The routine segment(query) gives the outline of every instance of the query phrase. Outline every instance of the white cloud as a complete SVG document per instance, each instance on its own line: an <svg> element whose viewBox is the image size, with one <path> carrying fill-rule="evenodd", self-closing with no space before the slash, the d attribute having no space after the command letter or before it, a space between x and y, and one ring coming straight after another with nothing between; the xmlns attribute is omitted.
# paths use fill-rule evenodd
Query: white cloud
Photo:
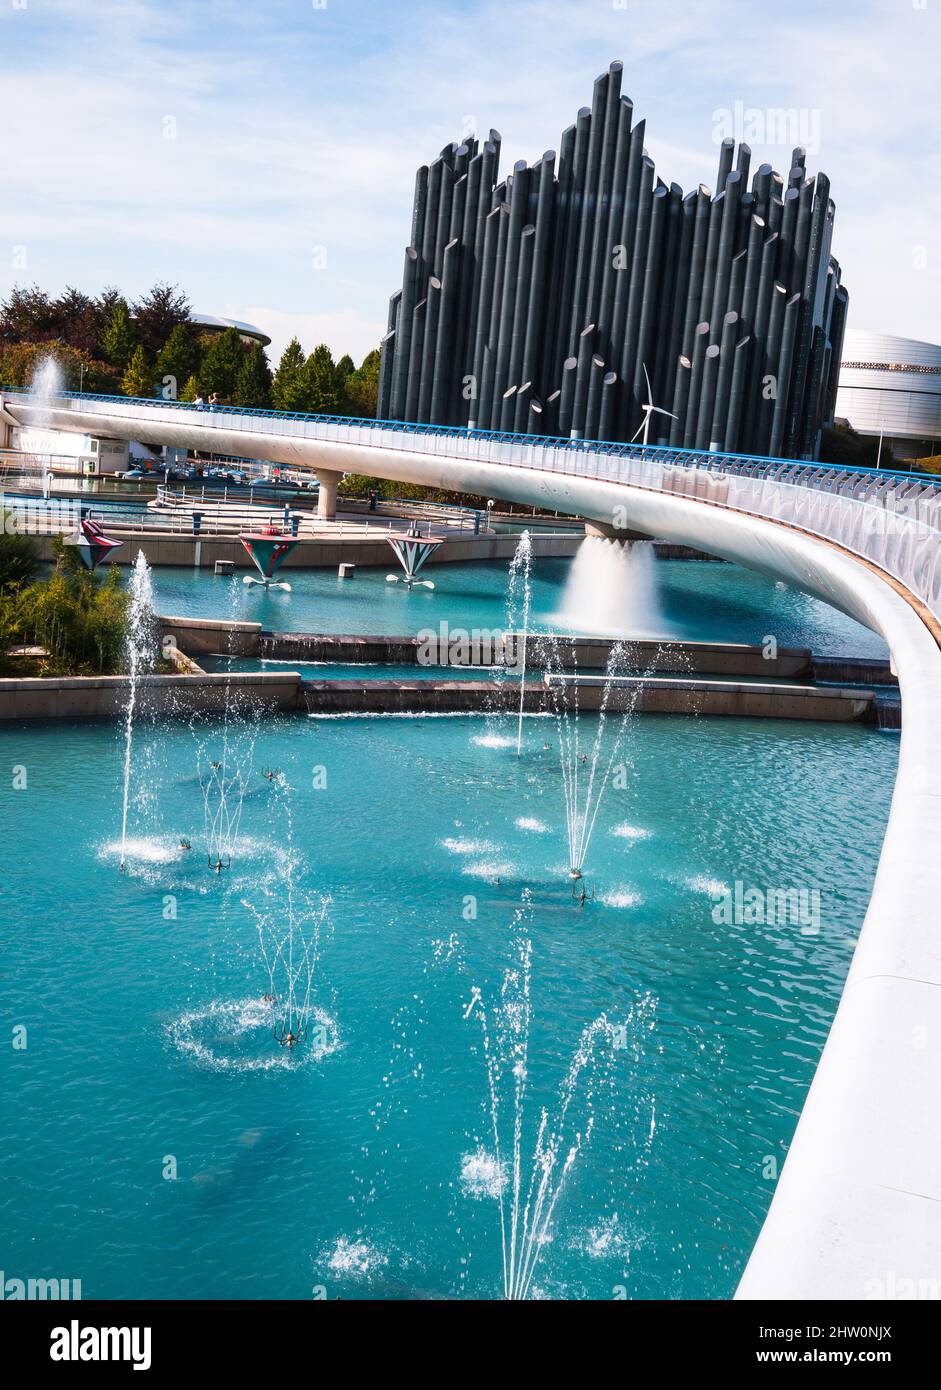
<svg viewBox="0 0 941 1390"><path fill-rule="evenodd" d="M904 0L839 0L826 6L799 0L779 9L735 0L569 0L331 1L323 12L293 0L249 6L229 0L196 7L179 0L32 0L26 11L0 10L0 39L8 62L0 86L4 115L4 194L0 206L0 293L16 278L39 281L54 291L70 281L92 290L112 281L134 295L160 277L179 282L205 313L245 304L237 316L262 318L279 345L293 334L362 356L384 329L388 296L400 279L415 167L459 134L468 114L504 133L504 168L558 146L560 132L591 99L593 78L616 56L625 62L624 89L648 124L647 145L663 177L688 187L715 180L714 110L726 106L794 107L819 113L822 152L812 163L828 170L838 208L834 248L851 292L852 322L925 338L941 338L937 317L941 170L934 127L940 4L918 11ZM754 162L769 156L782 169L789 152L755 147ZM14 272L7 248L26 247L28 268ZM327 247L327 270L313 270L313 247ZM915 247L927 247L927 271L914 270ZM176 120L176 139L164 139L166 117Z"/></svg>

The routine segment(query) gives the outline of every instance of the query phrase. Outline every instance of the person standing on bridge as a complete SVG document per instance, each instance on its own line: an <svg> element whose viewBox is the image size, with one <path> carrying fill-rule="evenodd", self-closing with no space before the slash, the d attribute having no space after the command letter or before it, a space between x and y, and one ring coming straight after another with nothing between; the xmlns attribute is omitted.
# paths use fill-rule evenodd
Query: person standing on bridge
<svg viewBox="0 0 941 1390"><path fill-rule="evenodd" d="M222 403L217 393L216 392L212 392L209 398L209 409L213 411L220 409Z"/></svg>

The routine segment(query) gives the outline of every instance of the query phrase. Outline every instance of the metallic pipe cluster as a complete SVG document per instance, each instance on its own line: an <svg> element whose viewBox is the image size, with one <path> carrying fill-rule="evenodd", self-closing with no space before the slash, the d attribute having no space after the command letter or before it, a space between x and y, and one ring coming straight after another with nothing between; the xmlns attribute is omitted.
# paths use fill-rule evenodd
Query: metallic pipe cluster
<svg viewBox="0 0 941 1390"><path fill-rule="evenodd" d="M500 135L449 145L416 175L410 246L406 249L402 287L392 296L381 356L378 417L428 424L621 441L645 434L650 443L703 450L814 457L821 426L832 418L849 300L831 251L834 211L827 175L807 176L804 149L794 149L787 179L763 163L750 178L751 149L728 138L721 145L716 192L701 184L685 196L679 185L663 183L644 147L645 126L621 92L622 64L616 61L595 82L592 103L562 135L559 153L549 150L531 167L521 160L504 182L499 182Z"/></svg>

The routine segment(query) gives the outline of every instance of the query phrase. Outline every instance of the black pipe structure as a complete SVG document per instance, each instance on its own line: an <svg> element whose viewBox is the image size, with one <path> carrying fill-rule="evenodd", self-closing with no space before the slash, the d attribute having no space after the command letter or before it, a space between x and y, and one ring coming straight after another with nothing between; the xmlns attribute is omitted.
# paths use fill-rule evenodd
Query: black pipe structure
<svg viewBox="0 0 941 1390"><path fill-rule="evenodd" d="M752 150L727 138L720 149L715 192L702 183L689 193L660 179L644 146L646 122L634 120L633 102L621 93L622 64L616 61L595 81L593 99L561 137L559 152L548 150L530 167L523 160L500 182L500 134L449 145L417 174L402 287L392 296L381 351L378 417L452 427L627 442L641 435L650 403L677 416L654 415L650 443L701 450L814 457L822 426L832 419L849 301L838 263L831 254L835 210L827 175L807 176L805 150L792 150L785 177L762 163L750 178Z"/></svg>

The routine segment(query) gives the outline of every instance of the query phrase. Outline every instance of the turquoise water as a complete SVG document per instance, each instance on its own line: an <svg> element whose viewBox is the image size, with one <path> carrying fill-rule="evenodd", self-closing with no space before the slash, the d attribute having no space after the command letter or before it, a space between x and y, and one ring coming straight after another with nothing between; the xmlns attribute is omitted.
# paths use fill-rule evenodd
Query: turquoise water
<svg viewBox="0 0 941 1390"><path fill-rule="evenodd" d="M561 1196L533 1286L541 1297L723 1298L732 1294L773 1191L768 1164L782 1161L838 997L871 887L895 769L897 743L868 729L807 724L659 718L637 719L620 754L627 774L602 803L586 864L597 897L580 908L570 897L558 756L551 720L526 720L523 758L504 745L515 729L471 718L267 720L253 741L232 732L247 783L231 870L209 873L196 737L185 727L140 730L135 746L128 873L116 869L122 751L117 730L106 726L11 727L0 733L7 767L26 769L27 787L0 791L5 871L0 1008L9 1028L27 1028L27 1049L4 1048L0 1213L6 1276L82 1278L84 1297L311 1298L500 1297L503 1285L498 1204L473 1181L493 1146L476 995L490 1006L523 935L532 941L532 1020L525 1133L530 1151L541 1104L551 1108L584 1026L603 1013L624 1028L603 1058L608 1080L575 1088L572 1125L594 1127ZM313 982L323 1043L289 1052L276 1046L260 998L267 987L253 910L286 911L285 862L294 855L295 913L331 896ZM819 889L821 930L716 924L713 895L738 880L749 886ZM216 725L200 734L205 758L221 749ZM260 776L266 767L284 773L290 793ZM221 587L207 575L191 592L214 597ZM526 921L513 923L526 889L534 902Z"/></svg>
<svg viewBox="0 0 941 1390"><path fill-rule="evenodd" d="M447 622L453 627L498 629L504 626L507 562L428 566L428 573L436 585L434 592L385 583L385 570L359 569L352 580L339 580L333 570L285 571L293 592L267 591L214 575L211 570L160 568L153 570L157 610L175 616L229 617L260 622L268 630L402 635ZM663 636L683 639L760 644L770 632L781 646L806 646L818 654L886 657L886 648L881 638L809 595L733 565L691 561L658 561L657 568ZM534 560L532 570L532 622L537 627L554 627L571 560Z"/></svg>

